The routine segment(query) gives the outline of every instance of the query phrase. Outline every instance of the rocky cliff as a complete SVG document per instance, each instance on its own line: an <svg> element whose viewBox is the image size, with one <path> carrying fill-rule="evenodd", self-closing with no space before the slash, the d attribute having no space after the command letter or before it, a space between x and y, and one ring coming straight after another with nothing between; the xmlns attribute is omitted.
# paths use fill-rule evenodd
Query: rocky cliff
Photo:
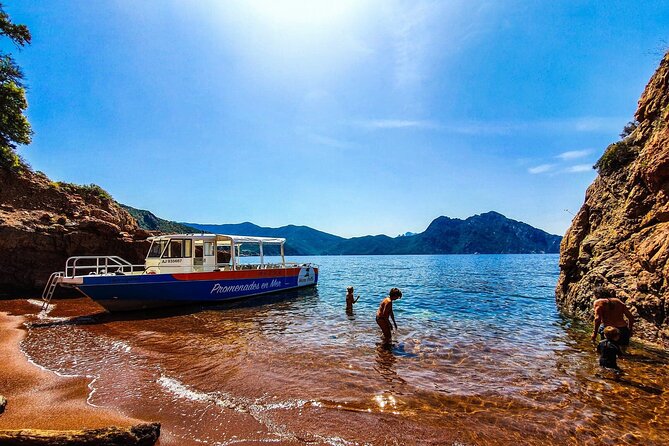
<svg viewBox="0 0 669 446"><path fill-rule="evenodd" d="M142 263L147 247L145 239L150 233L139 228L135 220L98 186L81 186L52 182L44 175L24 169L20 174L0 167L0 295L14 295L18 293L34 293L41 290L52 271L62 270L68 257L78 255L118 255L134 263Z"/></svg>
<svg viewBox="0 0 669 446"><path fill-rule="evenodd" d="M609 146L597 164L599 175L587 190L584 204L575 217L561 244L560 275L556 290L556 298L559 308L568 314L589 320L592 316L592 289L599 284L614 288L639 319L633 335L669 347L669 262L669 127L669 53L667 53L641 96L635 116L636 122L625 128L622 140Z"/></svg>

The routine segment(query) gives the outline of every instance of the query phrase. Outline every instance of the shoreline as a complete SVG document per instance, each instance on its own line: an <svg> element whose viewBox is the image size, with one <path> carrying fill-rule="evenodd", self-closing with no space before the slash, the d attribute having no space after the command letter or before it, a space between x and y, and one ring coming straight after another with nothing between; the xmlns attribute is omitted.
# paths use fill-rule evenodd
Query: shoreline
<svg viewBox="0 0 669 446"><path fill-rule="evenodd" d="M5 411L0 416L0 429L28 429L69 430L92 429L113 426L126 428L146 421L129 417L117 411L88 404L91 379L77 376L62 376L41 367L31 362L20 348L20 343L28 332L21 326L25 320L24 316L11 315L5 312L0 312L0 350L2 354L0 364L0 392L8 401Z"/></svg>

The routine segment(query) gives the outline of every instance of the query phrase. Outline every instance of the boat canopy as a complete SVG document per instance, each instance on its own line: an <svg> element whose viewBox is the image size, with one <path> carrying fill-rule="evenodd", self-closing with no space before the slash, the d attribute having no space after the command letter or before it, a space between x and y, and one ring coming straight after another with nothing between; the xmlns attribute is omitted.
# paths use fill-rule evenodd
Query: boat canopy
<svg viewBox="0 0 669 446"><path fill-rule="evenodd" d="M196 233L192 234L167 234L150 237L146 240L153 241L166 241L172 239L185 239L200 240L212 242L229 242L223 244L230 244L231 241L235 246L243 243L266 244L277 244L281 245L285 243L285 238L266 237L231 235L217 234Z"/></svg>

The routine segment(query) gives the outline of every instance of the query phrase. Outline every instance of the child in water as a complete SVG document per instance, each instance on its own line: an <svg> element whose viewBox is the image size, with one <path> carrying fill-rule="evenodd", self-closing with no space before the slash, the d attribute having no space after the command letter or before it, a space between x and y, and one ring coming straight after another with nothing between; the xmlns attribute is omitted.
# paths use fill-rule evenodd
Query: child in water
<svg viewBox="0 0 669 446"><path fill-rule="evenodd" d="M360 297L361 296L356 296L358 297L354 299L354 294L353 296L354 288L350 285L348 288L347 286L346 303L346 312L349 314L353 313L353 304L357 302Z"/></svg>
<svg viewBox="0 0 669 446"><path fill-rule="evenodd" d="M383 333L384 343L389 344L391 340L391 333L392 327L390 323L391 318L396 330L397 330L397 325L395 321L393 309L393 301L402 298L402 292L397 288L392 288L389 293L388 297L383 299L378 310L377 309L376 321Z"/></svg>
<svg viewBox="0 0 669 446"><path fill-rule="evenodd" d="M620 337L619 329L608 325L603 331L605 339L600 342L597 347L597 351L599 354L599 362L600 366L617 370L619 370L617 363L617 357L622 355L622 352L620 348L616 343Z"/></svg>

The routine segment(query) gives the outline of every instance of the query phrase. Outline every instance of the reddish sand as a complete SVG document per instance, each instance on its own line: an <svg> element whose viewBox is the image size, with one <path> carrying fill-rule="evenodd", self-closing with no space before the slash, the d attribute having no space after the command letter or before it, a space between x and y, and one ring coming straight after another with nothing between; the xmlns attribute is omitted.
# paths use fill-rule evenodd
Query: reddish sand
<svg viewBox="0 0 669 446"><path fill-rule="evenodd" d="M24 320L21 316L13 316L0 312L0 392L8 401L5 411L0 417L0 429L18 429L23 428L68 430L114 426L126 427L143 421L127 417L119 413L103 408L97 408L86 403L89 391L87 379L79 377L63 377L40 368L30 363L20 349L19 344L27 333L20 327Z"/></svg>

